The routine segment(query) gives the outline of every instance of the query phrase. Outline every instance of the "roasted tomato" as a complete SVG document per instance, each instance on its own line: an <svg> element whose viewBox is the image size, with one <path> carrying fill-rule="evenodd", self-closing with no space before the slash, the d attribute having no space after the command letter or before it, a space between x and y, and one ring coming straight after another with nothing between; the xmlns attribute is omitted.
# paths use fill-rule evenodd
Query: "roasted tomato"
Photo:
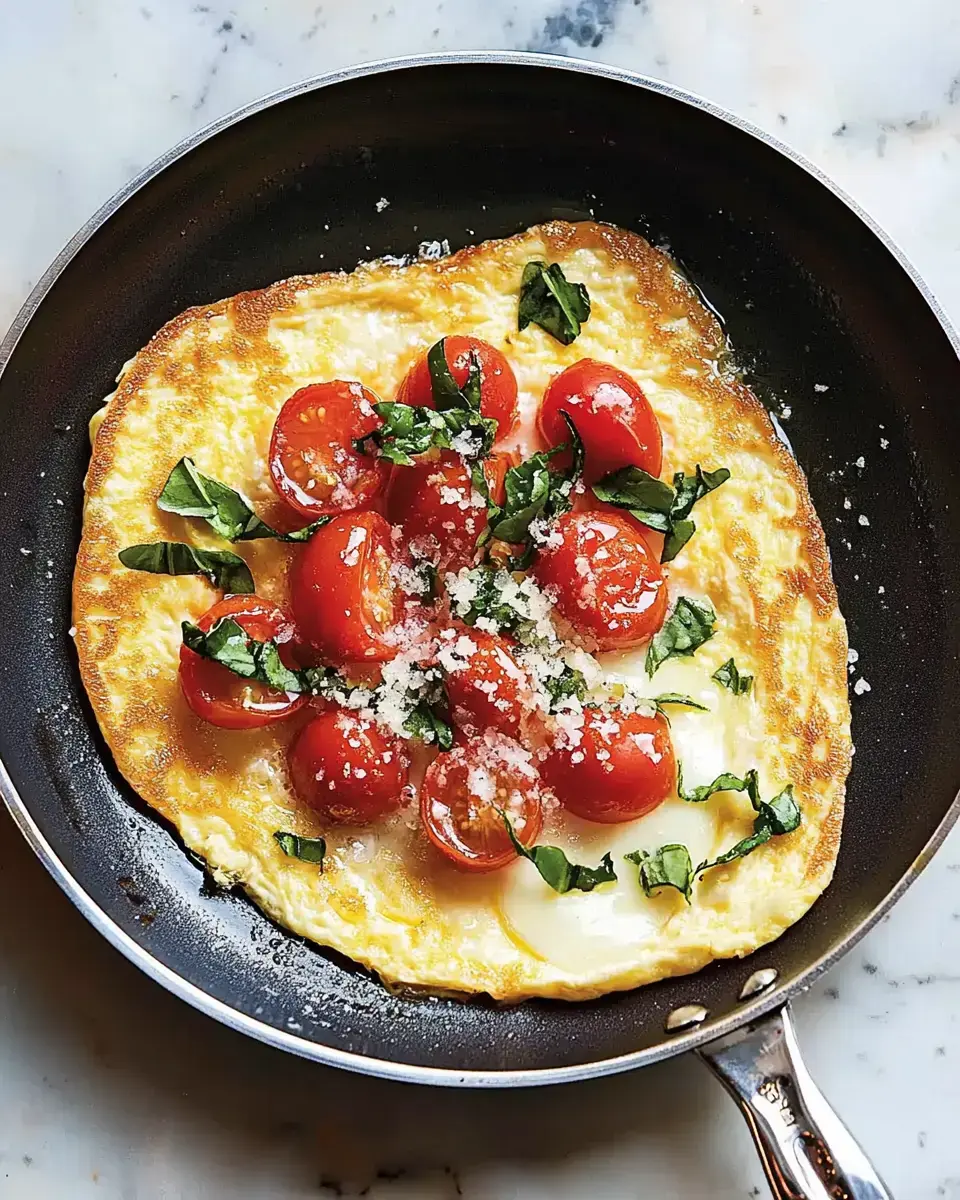
<svg viewBox="0 0 960 1200"><path fill-rule="evenodd" d="M667 593L659 562L633 521L619 513L573 512L563 515L554 527L561 540L542 549L532 569L539 586L554 595L556 608L579 634L594 641L599 650L625 649L649 639L663 624L667 602Z"/></svg>
<svg viewBox="0 0 960 1200"><path fill-rule="evenodd" d="M217 663L202 657L186 646L180 646L179 678L184 696L192 711L205 720L222 728L241 729L263 726L290 716L304 704L305 697L291 695L243 678ZM281 609L254 595L235 595L217 602L196 624L206 633L222 618L229 617L236 621L251 638L260 641L272 640L278 643L280 657L288 667L295 668L297 664L291 653L296 630L291 620Z"/></svg>
<svg viewBox="0 0 960 1200"><path fill-rule="evenodd" d="M352 662L389 660L398 652L387 636L395 619L394 586L391 577L391 530L385 519L377 513L365 512L340 515L313 535L291 573L292 603L300 630L322 657L336 665Z"/></svg>
<svg viewBox="0 0 960 1200"><path fill-rule="evenodd" d="M444 347L447 363L458 387L462 388L468 378L472 350L476 352L480 364L481 380L481 416L496 419L498 423L497 437L503 438L514 428L518 415L518 388L514 373L504 355L489 343L471 336L447 336ZM397 401L411 405L435 407L427 356L423 353L410 369L401 384L396 397Z"/></svg>
<svg viewBox="0 0 960 1200"><path fill-rule="evenodd" d="M297 796L306 805L334 821L349 824L365 824L398 808L408 779L409 761L406 743L374 722L342 709L323 713L304 726L291 745L288 757L290 773Z"/></svg>
<svg viewBox="0 0 960 1200"><path fill-rule="evenodd" d="M445 670L445 684L452 720L457 727L467 733L480 734L490 728L514 738L520 738L525 704L529 706L529 680L514 658L512 644L509 640L473 628L460 634L448 631L452 636L445 639L441 636L440 661Z"/></svg>
<svg viewBox="0 0 960 1200"><path fill-rule="evenodd" d="M658 477L662 463L662 438L658 421L638 384L628 375L610 364L584 358L554 377L543 396L538 413L538 430L549 447L569 440L569 431L560 413L567 411L583 442L585 454L584 481L591 483L624 466L634 465Z"/></svg>
<svg viewBox="0 0 960 1200"><path fill-rule="evenodd" d="M509 864L517 857L501 814L508 815L519 840L526 846L534 844L543 823L540 778L528 755L516 742L490 731L483 738L466 738L448 752L440 754L428 767L420 791L421 820L431 843L449 860L461 869L479 872L494 870Z"/></svg>
<svg viewBox="0 0 960 1200"><path fill-rule="evenodd" d="M273 483L278 493L297 513L310 519L326 514L361 508L371 503L386 484L389 468L387 463L375 457L357 452L354 442L375 430L381 423L372 406L379 401L377 396L357 382L335 380L302 388L285 402L274 425L269 454L269 467Z"/></svg>
<svg viewBox="0 0 960 1200"><path fill-rule="evenodd" d="M664 717L589 708L585 712L580 741L575 745L565 736L563 742L554 745L540 766L544 780L553 790L563 806L581 818L599 823L614 823L634 820L652 811L669 795L676 781L677 767L667 724Z"/></svg>
<svg viewBox="0 0 960 1200"><path fill-rule="evenodd" d="M432 453L420 457L413 467L395 466L387 491L386 512L391 523L402 528L404 545L414 544L418 554L431 560L442 570L455 570L473 563L476 555L476 541L488 522L485 500L474 489L469 471L459 456L452 452ZM503 479L513 460L512 454L494 454L484 461L484 471L492 497L498 504L503 497Z"/></svg>

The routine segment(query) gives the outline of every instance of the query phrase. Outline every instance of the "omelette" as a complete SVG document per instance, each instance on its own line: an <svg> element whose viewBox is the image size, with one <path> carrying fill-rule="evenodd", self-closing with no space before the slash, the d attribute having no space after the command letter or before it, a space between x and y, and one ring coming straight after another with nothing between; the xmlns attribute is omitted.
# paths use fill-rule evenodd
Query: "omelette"
<svg viewBox="0 0 960 1200"><path fill-rule="evenodd" d="M801 471L760 403L731 368L723 331L671 258L635 234L602 224L554 222L448 255L363 263L353 272L298 277L182 313L124 366L116 388L91 423L93 444L73 593L75 640L86 691L121 774L224 884L238 884L272 918L297 934L347 955L391 984L514 1002L537 996L577 1001L698 970L715 959L747 955L801 918L831 880L838 849L851 748L846 639L823 533ZM296 589L312 588L311 644L328 649L359 543L387 527L379 553L408 557L393 570L408 590L403 630L339 672L333 653L295 660L274 623L278 719L245 729L211 723L185 695L183 647L228 671L210 611L234 590L261 598L265 611L307 612ZM324 504L277 479L277 417L303 390L332 380L365 417L361 437L345 445L353 490ZM596 403L589 420L628 423L633 459L606 461L571 407L561 408L563 448L546 435L545 399L558 379L587 360L613 371L657 435L655 462L632 413ZM513 781L488 797L500 823L496 855L472 870L423 826L460 789L481 797L490 779ZM493 347L517 381L513 418L490 422L469 400L480 358L468 355L466 384L444 371L433 350L458 335ZM318 721L370 756L384 811L333 803L347 785L325 775ZM470 561L439 559L417 545L424 518L411 516L399 535L382 514L403 501L420 515L428 483L469 534ZM242 497L245 534L202 518L203 506L168 502L175 481ZM457 420L438 403L431 415L397 404L424 362L439 371ZM486 643L498 681L458 687L458 670ZM637 775L612 778L607 745L629 731ZM507 491L485 477L474 434L504 457ZM437 444L473 481L467 493L437 475ZM303 561L340 536L336 570L318 564L305 585ZM416 723L406 700L413 677L434 688ZM625 602L621 574L634 562L643 588ZM630 794L640 776L654 802Z"/></svg>

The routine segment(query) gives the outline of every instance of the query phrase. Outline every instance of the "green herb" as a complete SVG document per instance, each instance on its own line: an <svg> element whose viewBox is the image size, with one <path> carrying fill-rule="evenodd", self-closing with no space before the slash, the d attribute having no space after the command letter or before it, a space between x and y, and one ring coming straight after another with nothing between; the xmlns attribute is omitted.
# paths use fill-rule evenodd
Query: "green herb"
<svg viewBox="0 0 960 1200"><path fill-rule="evenodd" d="M646 895L650 896L662 887L672 887L681 893L689 905L693 879L692 863L688 849L681 844L669 844L660 847L651 853L646 851L635 851L625 855L626 859L638 865L639 869L639 881Z"/></svg>
<svg viewBox="0 0 960 1200"><path fill-rule="evenodd" d="M446 338L442 338L428 350L427 361L433 398L436 410L441 412L456 409L479 412L481 406L482 374L479 356L475 349L470 349L468 375L462 388L457 384L446 358Z"/></svg>
<svg viewBox="0 0 960 1200"><path fill-rule="evenodd" d="M512 633L525 643L533 638L536 623L531 617L518 590L518 584L507 571L491 564L481 564L468 572L467 578L473 586L473 596L468 605L454 601L455 615L473 627L482 617L494 623L499 631Z"/></svg>
<svg viewBox="0 0 960 1200"><path fill-rule="evenodd" d="M277 831L273 835L284 854L309 863L316 863L322 866L326 850L326 843L324 838L307 838L289 832Z"/></svg>
<svg viewBox="0 0 960 1200"><path fill-rule="evenodd" d="M678 772L677 789L679 798L687 802L701 803L717 792L728 791L747 792L755 808L759 803L759 789L757 773L754 769L749 770L742 779L730 773L721 773L711 783L696 787L689 792L684 792L682 776L682 764L678 762Z"/></svg>
<svg viewBox="0 0 960 1200"><path fill-rule="evenodd" d="M676 706L688 708L703 712L709 711L708 707L695 701L691 697L678 693L664 693L650 699L650 701L661 715L667 716L663 712L664 706Z"/></svg>
<svg viewBox="0 0 960 1200"><path fill-rule="evenodd" d="M582 323L588 320L591 310L590 298L584 284L568 282L560 266L556 263L549 265L541 261L531 261L524 267L521 282L518 316L518 329L522 332L531 322L538 325L562 344L568 345L580 334Z"/></svg>
<svg viewBox="0 0 960 1200"><path fill-rule="evenodd" d="M272 538L286 542L303 542L309 540L315 531L333 519L332 515L325 515L303 528L292 533L282 534L260 520L247 502L237 491L199 472L190 457L184 457L173 468L157 501L159 509L184 517L203 518L221 536L230 541Z"/></svg>
<svg viewBox="0 0 960 1200"><path fill-rule="evenodd" d="M232 552L200 549L181 542L158 542L131 546L119 552L118 558L124 566L131 569L166 575L201 575L228 594L246 594L254 592L254 583L250 570L242 558Z"/></svg>
<svg viewBox="0 0 960 1200"><path fill-rule="evenodd" d="M751 792L751 799L757 812L753 833L714 860L701 863L696 869L695 875L699 875L707 870L745 856L774 837L789 833L796 829L801 823L801 812L793 796L793 784L788 784L778 795L768 802L761 800Z"/></svg>
<svg viewBox="0 0 960 1200"><path fill-rule="evenodd" d="M437 710L436 706L422 702L410 712L404 723L404 728L411 736L429 744L434 743L443 751L449 751L453 744L453 728Z"/></svg>
<svg viewBox="0 0 960 1200"><path fill-rule="evenodd" d="M527 849L519 840L507 815L501 812L509 836L518 855L531 861L547 884L561 895L573 890L590 892L599 885L610 882L615 882L617 878L610 853L606 853L597 867L588 867L571 863L560 848L553 846L535 846Z"/></svg>
<svg viewBox="0 0 960 1200"><path fill-rule="evenodd" d="M560 674L543 680L543 686L550 698L549 712L556 712L564 707L563 701L574 697L582 703L586 696L588 688L585 677L581 671L564 664Z"/></svg>
<svg viewBox="0 0 960 1200"><path fill-rule="evenodd" d="M745 695L751 691L754 679L752 675L741 674L736 665L734 659L730 658L713 673L712 678L736 695Z"/></svg>
<svg viewBox="0 0 960 1200"><path fill-rule="evenodd" d="M290 670L282 663L276 641L261 641L251 638L237 622L229 617L221 617L207 633L189 621L182 622L183 644L197 654L220 664L241 677L250 679L272 688L290 693L303 693L311 690L304 673Z"/></svg>
<svg viewBox="0 0 960 1200"><path fill-rule="evenodd" d="M510 563L510 569L522 570L529 566L535 551L535 544L529 528L533 522L548 523L571 509L573 489L582 475L584 459L583 443L568 413L560 412L570 432L570 440L548 450L536 453L530 458L508 470L504 478L505 501L503 507L492 504L487 487L482 490L488 509L488 525L478 541L481 545L492 537L511 544L524 544L525 550ZM571 449L571 464L566 470L551 470L548 460L566 449Z"/></svg>
<svg viewBox="0 0 960 1200"><path fill-rule="evenodd" d="M683 472L675 473L672 487L636 466L625 467L605 477L593 486L594 494L603 501L628 509L637 520L666 536L660 562L672 561L694 533L696 524L689 517L696 502L730 478L730 472L726 467L705 473L698 464L694 476L687 477Z"/></svg>
<svg viewBox="0 0 960 1200"><path fill-rule="evenodd" d="M652 639L645 660L645 666L648 676L652 677L662 663L672 656L692 656L698 648L714 635L717 615L709 601L702 604L682 595L678 600L673 612Z"/></svg>

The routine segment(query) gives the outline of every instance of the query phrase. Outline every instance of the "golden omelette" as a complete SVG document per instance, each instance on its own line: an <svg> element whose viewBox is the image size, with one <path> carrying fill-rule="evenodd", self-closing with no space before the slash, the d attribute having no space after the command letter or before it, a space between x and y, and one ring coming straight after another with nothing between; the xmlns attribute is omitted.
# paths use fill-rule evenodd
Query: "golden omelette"
<svg viewBox="0 0 960 1200"><path fill-rule="evenodd" d="M298 934L346 954L390 982L517 1001L536 996L580 1000L697 970L716 958L746 955L797 922L831 880L837 855L851 748L846 676L847 644L821 528L801 472L757 399L721 362L722 330L668 256L637 236L610 226L554 222L436 260L362 265L351 274L306 275L185 312L165 326L127 366L97 418L74 586L74 619L82 676L101 728L124 777L223 881L238 882L271 917ZM156 500L177 460L190 455L201 472L243 493L266 522L280 521L283 507L270 481L267 458L276 413L296 390L319 380L354 379L389 401L415 360L440 337L473 334L503 351L519 382L520 422L510 441L524 456L536 448L535 417L544 389L559 371L586 357L613 364L637 380L663 429L663 479L680 470L725 466L731 478L696 506L696 534L664 569L670 605L681 595L713 603L717 632L691 655L670 657L648 678L642 649L576 657L590 687L625 688L642 697L679 693L707 709L670 708L670 732L686 790L756 768L764 798L791 784L803 817L798 828L698 877L689 903L675 887L645 892L626 853L683 843L695 864L716 857L751 832L757 815L745 791L719 791L702 803L687 803L676 791L645 817L618 824L595 824L550 804L537 843L561 847L572 861L594 865L609 851L618 879L592 890L558 893L523 858L486 875L458 872L424 838L415 802L363 828L338 826L297 801L288 773L286 749L309 715L239 732L199 720L184 700L178 678L182 620L197 621L220 596L205 578L127 570L117 559L124 547L166 540L243 554L263 598L287 606L290 568L304 547L267 539L228 545L206 523L160 511ZM555 264L588 289L592 310L575 341L564 346L535 323L517 331L518 293L524 266L533 259ZM273 836L278 830L327 839L323 867L284 854ZM713 675L730 658L755 681L746 695L721 685Z"/></svg>

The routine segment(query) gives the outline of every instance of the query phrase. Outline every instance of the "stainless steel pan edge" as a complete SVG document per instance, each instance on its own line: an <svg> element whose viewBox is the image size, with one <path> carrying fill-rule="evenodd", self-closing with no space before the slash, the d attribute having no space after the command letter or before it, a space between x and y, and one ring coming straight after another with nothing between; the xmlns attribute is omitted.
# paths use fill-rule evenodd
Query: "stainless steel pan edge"
<svg viewBox="0 0 960 1200"><path fill-rule="evenodd" d="M17 826L61 888L105 938L148 975L199 1010L238 1031L308 1059L383 1078L445 1086L504 1087L552 1084L614 1073L696 1049L738 1099L760 1151L775 1196L807 1196L812 1200L839 1194L865 1200L889 1195L857 1147L826 1105L801 1064L785 1006L790 997L808 988L885 914L927 864L960 814L959 794L917 858L880 904L832 949L789 983L742 1006L735 1014L669 1038L648 1049L588 1064L546 1069L465 1072L384 1061L318 1045L262 1023L209 996L158 961L120 929L73 878L40 831L0 763L0 792ZM1 374L31 316L76 253L122 204L168 165L223 129L264 108L301 93L370 74L437 64L500 63L580 72L642 87L701 109L774 148L830 190L872 231L908 274L960 357L960 339L917 270L889 235L824 173L789 147L748 122L695 95L634 72L568 58L509 52L464 52L384 60L326 74L285 88L223 117L172 148L110 199L66 246L36 286L0 345ZM827 1148L827 1139L843 1153L843 1164Z"/></svg>

